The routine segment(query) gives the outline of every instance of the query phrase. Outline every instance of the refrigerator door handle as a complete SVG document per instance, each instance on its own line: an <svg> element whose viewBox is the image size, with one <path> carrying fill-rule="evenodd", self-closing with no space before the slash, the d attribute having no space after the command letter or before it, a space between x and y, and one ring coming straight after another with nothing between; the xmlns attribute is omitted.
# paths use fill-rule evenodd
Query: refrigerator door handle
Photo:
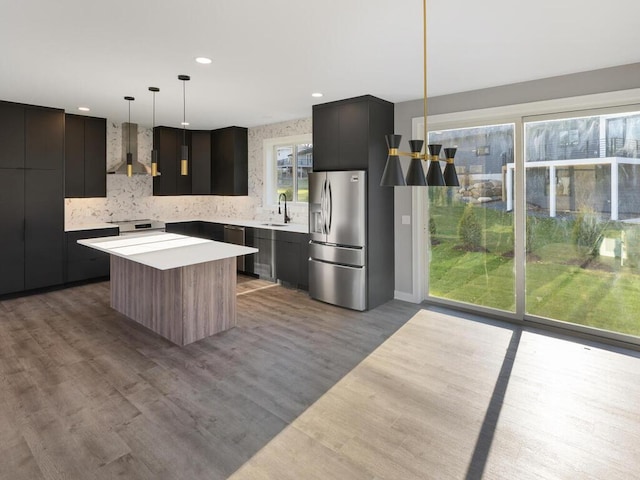
<svg viewBox="0 0 640 480"><path fill-rule="evenodd" d="M322 187L321 194L321 215L322 229L322 233L326 235L327 231L326 214L327 216L326 205L327 181L325 180Z"/></svg>
<svg viewBox="0 0 640 480"><path fill-rule="evenodd" d="M333 212L332 197L332 193L331 184L329 181L328 186L328 223L327 234L330 234L331 230Z"/></svg>

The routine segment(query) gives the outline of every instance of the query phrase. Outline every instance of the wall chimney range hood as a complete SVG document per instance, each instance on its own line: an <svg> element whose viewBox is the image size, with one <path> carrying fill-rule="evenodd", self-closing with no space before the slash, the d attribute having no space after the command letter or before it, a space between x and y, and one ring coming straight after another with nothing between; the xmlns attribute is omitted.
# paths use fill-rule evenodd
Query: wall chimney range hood
<svg viewBox="0 0 640 480"><path fill-rule="evenodd" d="M134 175L138 174L150 175L151 171L151 168L138 161L138 124L125 122L122 125L122 142L121 155L122 161L112 168L107 171L108 174L127 174L127 168L126 155L130 147L133 158L133 165L132 172ZM129 148L129 138L131 139L131 144ZM129 133L132 135L129 137Z"/></svg>

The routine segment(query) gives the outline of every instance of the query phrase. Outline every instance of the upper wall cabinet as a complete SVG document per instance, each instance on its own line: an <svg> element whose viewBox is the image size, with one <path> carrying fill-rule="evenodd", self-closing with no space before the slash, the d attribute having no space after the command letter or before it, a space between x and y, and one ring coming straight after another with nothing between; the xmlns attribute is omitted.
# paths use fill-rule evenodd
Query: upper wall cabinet
<svg viewBox="0 0 640 480"><path fill-rule="evenodd" d="M313 105L313 138L314 152L313 165L314 171L369 169L372 155L372 149L379 150L381 145L385 149L384 132L393 134L392 129L388 131L389 124L393 125L393 104L369 95L317 105Z"/></svg>
<svg viewBox="0 0 640 480"><path fill-rule="evenodd" d="M211 161L211 131L191 131L190 167L192 174L191 189L191 193L195 195L207 195L211 194L211 172L212 168Z"/></svg>
<svg viewBox="0 0 640 480"><path fill-rule="evenodd" d="M189 164L190 164L193 152L190 145L191 141L191 132L179 128L165 127L155 127L153 138L154 147L158 152L158 166L159 176L153 178L153 195L158 196L186 195L191 193L192 169L190 165L188 170L188 175L184 176L180 174L180 163L181 147L185 141L189 149Z"/></svg>
<svg viewBox="0 0 640 480"><path fill-rule="evenodd" d="M231 127L210 131L192 131L166 127L155 127L154 132L154 145L158 152L160 176L154 178L153 195L248 195L248 167L247 128ZM184 134L189 148L189 162L188 175L184 176L180 175L180 162L181 146Z"/></svg>
<svg viewBox="0 0 640 480"><path fill-rule="evenodd" d="M248 195L248 132L246 128L240 127L228 127L211 131L212 189L211 193L217 195Z"/></svg>
<svg viewBox="0 0 640 480"><path fill-rule="evenodd" d="M24 168L25 164L25 106L11 103L0 102L0 168Z"/></svg>
<svg viewBox="0 0 640 480"><path fill-rule="evenodd" d="M106 197L106 119L69 114L65 114L65 198L73 198Z"/></svg>

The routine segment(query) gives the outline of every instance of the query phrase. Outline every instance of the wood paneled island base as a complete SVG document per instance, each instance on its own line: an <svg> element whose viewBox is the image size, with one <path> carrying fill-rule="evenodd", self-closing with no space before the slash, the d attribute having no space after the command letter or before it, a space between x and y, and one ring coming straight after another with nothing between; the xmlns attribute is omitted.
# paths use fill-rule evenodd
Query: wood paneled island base
<svg viewBox="0 0 640 480"><path fill-rule="evenodd" d="M117 256L111 255L111 307L176 344L185 345L236 326L236 301L235 292L237 276L235 256L214 261L165 270L161 270Z"/></svg>

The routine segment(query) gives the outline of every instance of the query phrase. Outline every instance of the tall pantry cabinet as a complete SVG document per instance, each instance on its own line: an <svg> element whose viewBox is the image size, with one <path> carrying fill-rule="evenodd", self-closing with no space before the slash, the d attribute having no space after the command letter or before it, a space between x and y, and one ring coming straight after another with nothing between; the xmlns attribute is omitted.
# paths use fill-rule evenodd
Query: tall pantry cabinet
<svg viewBox="0 0 640 480"><path fill-rule="evenodd" d="M0 102L0 223L2 227L0 238L0 295L54 285L63 283L64 223L64 111L55 109L5 102Z"/></svg>

